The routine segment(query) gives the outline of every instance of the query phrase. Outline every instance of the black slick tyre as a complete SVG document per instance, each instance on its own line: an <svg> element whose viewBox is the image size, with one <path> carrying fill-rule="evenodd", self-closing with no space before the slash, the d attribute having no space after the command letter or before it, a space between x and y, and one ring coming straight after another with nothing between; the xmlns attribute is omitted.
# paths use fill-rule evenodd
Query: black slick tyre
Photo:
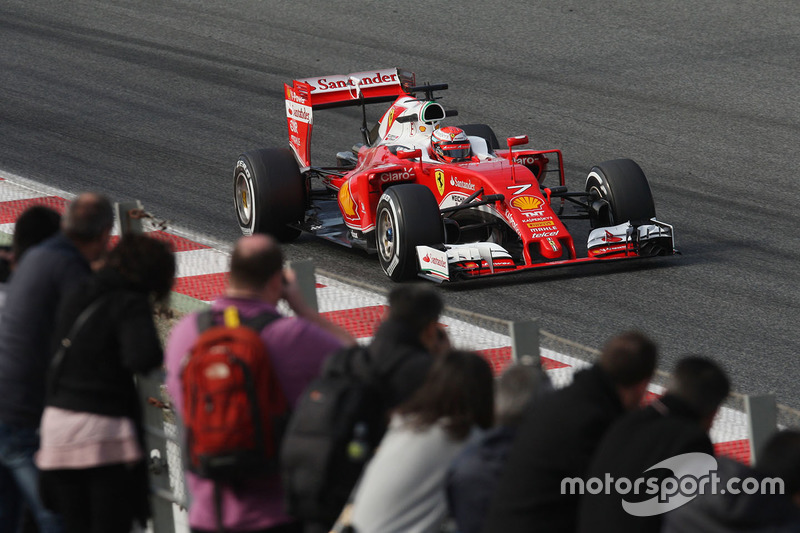
<svg viewBox="0 0 800 533"><path fill-rule="evenodd" d="M305 203L305 188L304 179L294 156L291 150L271 148L244 152L239 158L235 166L233 180L235 209L239 225L243 234L268 233L283 242L292 241L300 235L301 231L286 224L300 223L304 217Z"/></svg>
<svg viewBox="0 0 800 533"><path fill-rule="evenodd" d="M417 184L402 184L388 187L380 198L376 213L376 242L380 264L387 276L394 281L412 280L418 272L416 246L425 245L441 245L444 241L444 228L438 205L433 194L427 187Z"/></svg>
<svg viewBox="0 0 800 533"><path fill-rule="evenodd" d="M617 225L630 221L635 226L646 222L656 216L652 193L645 175L637 163L629 159L618 159L604 162L592 167L588 175L585 189L590 195L589 201L592 206L590 210L590 220L593 228Z"/></svg>
<svg viewBox="0 0 800 533"><path fill-rule="evenodd" d="M500 147L497 137L491 127L485 124L467 124L458 126L460 128L469 136L476 136L481 137L486 141L488 148L492 151L499 149Z"/></svg>

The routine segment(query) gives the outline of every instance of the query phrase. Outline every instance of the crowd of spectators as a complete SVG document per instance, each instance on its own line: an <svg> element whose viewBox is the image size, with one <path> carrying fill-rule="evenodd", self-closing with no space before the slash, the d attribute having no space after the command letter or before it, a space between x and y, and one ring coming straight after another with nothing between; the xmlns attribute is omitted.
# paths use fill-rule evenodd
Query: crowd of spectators
<svg viewBox="0 0 800 533"><path fill-rule="evenodd" d="M511 365L495 380L488 363L476 353L454 349L439 319L444 306L438 290L409 283L395 287L388 296L388 311L365 353L380 368L386 431L337 523L322 523L287 514L281 477L278 471L238 483L216 483L188 471L189 525L194 532L316 533L333 529L361 533L428 532L751 531L800 531L800 431L776 431L753 467L715 456L708 431L731 386L723 369L707 357L688 355L677 363L664 396L646 401L646 393L658 363L658 347L646 334L627 330L609 338L593 366L575 373L571 384L556 389L537 365ZM68 205L63 217L44 207L33 208L18 218L12 248L5 257L0 318L0 533L21 531L25 509L31 518L25 529L49 533L126 533L149 517L144 441L133 375L166 367L166 385L175 413L182 414L182 367L200 333L197 313L186 314L170 332L164 352L153 319L154 304L169 296L175 272L175 257L166 244L145 235L124 235L114 247L108 245L114 216L109 200L100 195L85 192ZM349 333L304 302L295 274L285 267L280 243L267 235L255 235L238 239L232 254L228 287L211 305L213 319L221 323L232 306L243 319L269 314L275 315L259 332L291 410L333 354L358 344ZM672 472L650 467L688 454L712 458L721 478L782 478L784 494L704 493L667 512L635 513L622 503L648 504L647 500L607 490L587 492L565 490L565 480L616 479L665 481ZM278 307L283 300L293 316L281 316Z"/></svg>

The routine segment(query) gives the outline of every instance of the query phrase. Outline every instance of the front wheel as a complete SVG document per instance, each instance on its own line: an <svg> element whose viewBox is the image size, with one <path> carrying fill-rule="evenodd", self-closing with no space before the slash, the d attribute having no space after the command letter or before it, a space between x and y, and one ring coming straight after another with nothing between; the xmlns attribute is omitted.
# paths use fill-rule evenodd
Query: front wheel
<svg viewBox="0 0 800 533"><path fill-rule="evenodd" d="M415 278L418 269L416 253L416 246L425 245L441 245L444 241L444 228L438 205L433 194L427 187L417 184L393 185L386 189L379 201L376 214L376 241L380 264L387 276L394 281L401 281Z"/></svg>
<svg viewBox="0 0 800 533"><path fill-rule="evenodd" d="M604 162L592 167L587 178L585 191L590 194L590 220L593 228L618 225L629 221L634 225L648 221L656 216L652 193L645 175L637 163L629 159L619 159Z"/></svg>
<svg viewBox="0 0 800 533"><path fill-rule="evenodd" d="M255 233L269 233L282 242L292 241L300 235L301 231L286 224L301 222L304 215L305 205L305 187L304 180L293 153L287 149L260 149L243 153L237 161L234 172L234 204L239 225L243 235L251 235Z"/></svg>

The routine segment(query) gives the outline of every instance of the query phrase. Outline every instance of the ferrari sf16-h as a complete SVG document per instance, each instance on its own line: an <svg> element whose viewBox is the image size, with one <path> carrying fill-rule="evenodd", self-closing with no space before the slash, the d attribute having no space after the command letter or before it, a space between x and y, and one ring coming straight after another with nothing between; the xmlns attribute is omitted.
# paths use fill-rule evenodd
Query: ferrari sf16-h
<svg viewBox="0 0 800 533"><path fill-rule="evenodd" d="M237 218L243 234L270 233L286 243L306 232L351 247L376 253L384 273L395 282L419 276L439 282L518 272L530 269L675 254L672 226L657 220L649 183L639 165L630 159L609 160L591 167L583 191L571 192L567 190L561 150L527 150L528 136L509 137L502 148L493 130L486 124L447 126L442 122L458 113L444 108L433 94L448 88L446 84L416 85L414 74L397 68L303 79L284 85L289 147L257 149L241 154L234 169L234 198ZM361 106L363 118L360 129L364 142L337 154L335 166L312 166L310 159L310 140L316 111L343 106ZM579 256L571 233L565 228L565 219L589 219L586 251ZM373 127L367 126L367 105L392 102Z"/></svg>

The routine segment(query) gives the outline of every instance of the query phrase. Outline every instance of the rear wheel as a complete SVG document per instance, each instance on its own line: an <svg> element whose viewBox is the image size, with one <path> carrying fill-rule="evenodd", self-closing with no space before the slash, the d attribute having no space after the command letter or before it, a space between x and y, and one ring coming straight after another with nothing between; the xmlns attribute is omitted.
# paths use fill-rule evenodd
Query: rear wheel
<svg viewBox="0 0 800 533"><path fill-rule="evenodd" d="M634 226L643 223L656 216L653 198L647 179L638 164L629 159L619 159L603 162L591 168L586 182L586 190L590 196L590 220L593 228L617 225L630 221Z"/></svg>
<svg viewBox="0 0 800 533"><path fill-rule="evenodd" d="M287 149L260 149L243 153L237 161L234 173L234 200L238 222L243 234L268 233L283 242L289 242L299 236L301 231L286 225L302 221L305 207L305 189L304 180L293 153Z"/></svg>
<svg viewBox="0 0 800 533"><path fill-rule="evenodd" d="M417 184L402 184L387 188L381 197L376 211L376 241L380 264L387 276L394 281L401 281L415 278L417 271L416 245L438 245L444 243L444 228L438 205L433 194L427 187Z"/></svg>

